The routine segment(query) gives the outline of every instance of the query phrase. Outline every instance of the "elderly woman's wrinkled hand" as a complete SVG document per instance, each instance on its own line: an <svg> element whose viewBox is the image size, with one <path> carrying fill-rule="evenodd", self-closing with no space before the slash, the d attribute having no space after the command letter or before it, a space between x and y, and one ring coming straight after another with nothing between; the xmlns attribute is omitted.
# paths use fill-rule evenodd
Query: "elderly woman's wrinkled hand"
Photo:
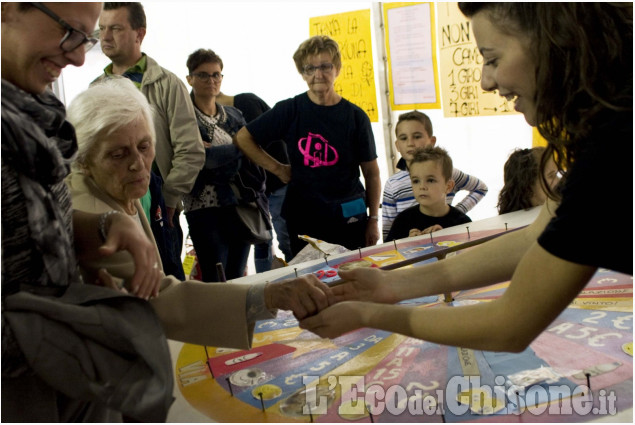
<svg viewBox="0 0 635 425"><path fill-rule="evenodd" d="M335 302L331 289L326 284L322 282L313 274L309 274L300 277L279 282L268 283L265 288L265 302L268 309L274 309L291 310L296 318L300 320L311 315L315 314L331 305Z"/></svg>
<svg viewBox="0 0 635 425"><path fill-rule="evenodd" d="M135 271L130 284L132 294L144 299L148 299L152 296L157 296L163 274L159 266L160 262L155 245L148 238L134 220L125 214L112 214L109 218L108 234L105 242L99 249L100 253L105 256L113 254L118 251L126 250L132 255L135 265Z"/></svg>

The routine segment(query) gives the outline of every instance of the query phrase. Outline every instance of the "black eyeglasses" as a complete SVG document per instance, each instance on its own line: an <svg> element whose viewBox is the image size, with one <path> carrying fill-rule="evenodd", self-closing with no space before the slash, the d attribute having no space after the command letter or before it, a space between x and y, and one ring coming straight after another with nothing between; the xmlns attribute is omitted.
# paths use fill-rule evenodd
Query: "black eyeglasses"
<svg viewBox="0 0 635 425"><path fill-rule="evenodd" d="M207 82L211 79L215 81L215 82L219 82L223 79L223 74L216 72L212 74L210 74L203 72L199 72L201 73L197 73L189 74L192 76L197 78L203 82Z"/></svg>
<svg viewBox="0 0 635 425"><path fill-rule="evenodd" d="M71 52L80 46L84 44L84 50L87 51L91 49L98 41L96 38L90 37L83 32L74 28L48 8L42 3L29 3L53 19L67 31L61 40L59 45L64 52Z"/></svg>
<svg viewBox="0 0 635 425"><path fill-rule="evenodd" d="M331 72L334 66L332 63L323 63L317 66L310 65L306 65L304 66L302 71L304 75L310 76L314 75L315 71L319 69L322 73L326 73Z"/></svg>

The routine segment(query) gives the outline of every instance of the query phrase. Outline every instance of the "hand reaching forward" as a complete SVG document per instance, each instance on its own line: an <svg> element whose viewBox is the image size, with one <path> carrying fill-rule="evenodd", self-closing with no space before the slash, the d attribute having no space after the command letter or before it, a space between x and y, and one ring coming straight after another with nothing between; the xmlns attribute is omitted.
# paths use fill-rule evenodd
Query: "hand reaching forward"
<svg viewBox="0 0 635 425"><path fill-rule="evenodd" d="M296 318L300 320L306 317L317 313L335 302L330 288L322 282L313 274L309 274L300 277L279 282L268 283L264 290L265 303L268 309L275 308L285 310L291 310Z"/></svg>
<svg viewBox="0 0 635 425"><path fill-rule="evenodd" d="M367 303L355 302L342 302L331 306L316 315L301 320L299 324L300 328L305 329L318 335L323 338L334 338L351 331L364 327L364 315L369 313L369 306Z"/></svg>
<svg viewBox="0 0 635 425"><path fill-rule="evenodd" d="M389 282L388 272L377 268L359 268L346 271L341 269L338 274L345 282L331 288L335 302L348 301L353 300L392 304L400 301Z"/></svg>

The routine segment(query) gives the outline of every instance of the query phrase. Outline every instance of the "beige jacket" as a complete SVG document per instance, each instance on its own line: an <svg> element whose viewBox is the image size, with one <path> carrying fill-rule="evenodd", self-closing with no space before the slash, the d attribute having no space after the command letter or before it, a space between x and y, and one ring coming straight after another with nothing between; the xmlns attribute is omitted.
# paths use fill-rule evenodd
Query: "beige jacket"
<svg viewBox="0 0 635 425"><path fill-rule="evenodd" d="M167 338L195 344L249 349L253 335L254 324L247 321L246 309L247 295L250 285L235 283L204 283L196 281L181 282L172 276L167 276L162 280L160 295L150 301L162 324ZM66 179L72 195L73 209L91 213L102 213L112 210L123 211L116 201L99 188L92 179L78 172L74 172ZM134 272L134 265L132 257L127 251L120 251L111 256L79 264L85 282L92 283L98 269L104 268L113 276L126 280L131 278ZM151 229L140 203L136 200L136 207L146 235L154 242Z"/></svg>
<svg viewBox="0 0 635 425"><path fill-rule="evenodd" d="M205 149L201 138L193 105L185 84L173 73L163 68L154 60L146 55L147 67L142 80L140 90L146 97L153 110L153 117L156 134L156 156L155 160L164 182L162 191L166 206L172 208L180 207L182 196L190 192L205 161ZM94 82L108 78L106 74L102 74Z"/></svg>

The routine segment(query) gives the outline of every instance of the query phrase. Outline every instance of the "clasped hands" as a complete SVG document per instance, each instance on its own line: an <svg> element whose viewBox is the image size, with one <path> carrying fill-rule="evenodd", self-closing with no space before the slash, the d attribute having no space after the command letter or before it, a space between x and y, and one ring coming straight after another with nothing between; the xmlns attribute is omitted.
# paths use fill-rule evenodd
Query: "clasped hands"
<svg viewBox="0 0 635 425"><path fill-rule="evenodd" d="M368 315L372 313L372 305L367 302L392 304L400 300L388 283L387 272L376 268L363 268L339 272L342 282L335 286L330 287L318 279L313 273L279 282L269 282L264 289L265 304L268 309L277 309L290 310L300 322L300 327L310 331L322 337L333 338L350 331L366 326ZM158 295L159 281L162 274L154 265L159 260L155 257L156 249L141 232L130 231L131 227L126 224L126 220L131 220L122 214L116 214L105 244L100 249L102 255L108 255L122 249L128 249L133 256L136 268L132 281L133 294L146 299ZM102 285L117 289L112 277L104 270L100 270L98 279Z"/></svg>
<svg viewBox="0 0 635 425"><path fill-rule="evenodd" d="M363 268L338 272L343 281L336 286L331 287L320 281L313 273L293 279L268 284L265 289L265 299L268 308L276 308L293 311L294 315L300 322L300 327L310 331L322 337L333 338L366 325L368 315L373 313L370 302L391 304L400 301L391 286L386 284L387 272L376 268Z"/></svg>

